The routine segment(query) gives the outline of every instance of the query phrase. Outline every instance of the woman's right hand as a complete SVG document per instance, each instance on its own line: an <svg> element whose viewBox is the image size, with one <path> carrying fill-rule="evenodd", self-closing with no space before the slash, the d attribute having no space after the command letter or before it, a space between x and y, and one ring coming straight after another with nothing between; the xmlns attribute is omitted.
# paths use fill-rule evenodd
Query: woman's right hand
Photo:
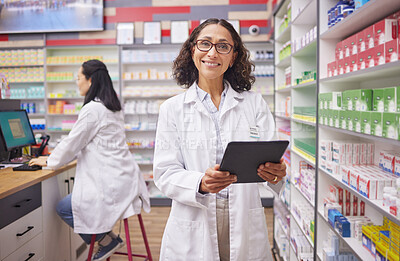
<svg viewBox="0 0 400 261"><path fill-rule="evenodd" d="M231 184L237 181L237 179L236 175L230 174L229 172L225 171L219 171L220 166L221 165L217 164L212 168L208 168L205 173L201 181L200 190L200 192L207 193L217 193Z"/></svg>
<svg viewBox="0 0 400 261"><path fill-rule="evenodd" d="M30 160L29 163L30 166L34 165L38 165L44 167L45 167L47 166L47 162L48 156L41 156L37 158L35 158Z"/></svg>

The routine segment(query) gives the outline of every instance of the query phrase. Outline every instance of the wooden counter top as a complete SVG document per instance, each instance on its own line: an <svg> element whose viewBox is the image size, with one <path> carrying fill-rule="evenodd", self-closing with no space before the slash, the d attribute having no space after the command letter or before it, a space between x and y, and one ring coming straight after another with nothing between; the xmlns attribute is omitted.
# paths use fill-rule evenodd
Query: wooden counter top
<svg viewBox="0 0 400 261"><path fill-rule="evenodd" d="M56 170L45 169L41 170L33 171L14 171L10 168L0 169L0 198L1 199L19 191L26 188L38 183L49 178L57 175L63 172L76 166L76 161L74 161Z"/></svg>

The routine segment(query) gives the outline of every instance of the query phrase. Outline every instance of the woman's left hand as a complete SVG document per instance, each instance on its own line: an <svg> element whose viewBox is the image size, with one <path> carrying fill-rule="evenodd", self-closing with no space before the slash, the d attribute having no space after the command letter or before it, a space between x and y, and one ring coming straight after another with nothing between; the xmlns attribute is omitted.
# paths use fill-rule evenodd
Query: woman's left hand
<svg viewBox="0 0 400 261"><path fill-rule="evenodd" d="M275 184L282 180L284 176L285 178L286 172L286 165L283 160L283 158L282 158L279 163L272 163L268 162L264 164L261 164L257 170L257 174L263 179L268 182Z"/></svg>
<svg viewBox="0 0 400 261"><path fill-rule="evenodd" d="M34 165L38 165L43 167L47 166L47 162L48 156L41 156L37 158L35 158L30 160L29 163L30 166Z"/></svg>

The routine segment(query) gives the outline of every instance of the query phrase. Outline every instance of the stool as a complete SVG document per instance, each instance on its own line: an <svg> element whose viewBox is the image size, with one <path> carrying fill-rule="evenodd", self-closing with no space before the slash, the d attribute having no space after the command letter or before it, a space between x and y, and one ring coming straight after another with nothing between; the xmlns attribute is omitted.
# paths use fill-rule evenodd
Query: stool
<svg viewBox="0 0 400 261"><path fill-rule="evenodd" d="M127 249L128 253L120 252L116 252L113 254L124 255L128 256L128 261L133 261L132 256L146 258L143 260L148 261L146 260L152 261L152 258L147 238L141 214L138 214L138 219L140 226L144 242L146 249L147 255L143 255L135 254L132 253L130 237L129 232L128 219L126 218L122 221L124 221L124 226L126 238ZM88 255L88 259L86 260L90 261L92 257L94 245L96 237L95 233L93 236L92 234L91 242ZM110 258L109 256L106 261L110 261L111 256Z"/></svg>

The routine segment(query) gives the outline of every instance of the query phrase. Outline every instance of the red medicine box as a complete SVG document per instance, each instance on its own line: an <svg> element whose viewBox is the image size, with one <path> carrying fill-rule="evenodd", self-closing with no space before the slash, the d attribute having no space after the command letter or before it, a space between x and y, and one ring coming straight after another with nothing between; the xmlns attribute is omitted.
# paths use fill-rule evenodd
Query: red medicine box
<svg viewBox="0 0 400 261"><path fill-rule="evenodd" d="M361 70L366 68L365 60L366 58L367 52L365 51L361 53L358 53L358 59L357 66L358 70Z"/></svg>
<svg viewBox="0 0 400 261"><path fill-rule="evenodd" d="M350 52L350 56L356 54L357 54L357 35L355 34L347 38L349 47L348 47Z"/></svg>
<svg viewBox="0 0 400 261"><path fill-rule="evenodd" d="M385 64L385 47L384 43L373 48L374 52L374 65L376 66L380 65Z"/></svg>
<svg viewBox="0 0 400 261"><path fill-rule="evenodd" d="M357 42L357 53L360 53L366 50L366 43L365 34L365 30L363 30L361 31L356 34Z"/></svg>
<svg viewBox="0 0 400 261"><path fill-rule="evenodd" d="M358 54L353 54L355 55L350 56L350 71L357 71L358 69Z"/></svg>
<svg viewBox="0 0 400 261"><path fill-rule="evenodd" d="M343 40L343 46L344 58L349 57L351 54L350 49L351 39L349 38L347 38Z"/></svg>
<svg viewBox="0 0 400 261"><path fill-rule="evenodd" d="M343 41L340 41L342 42L338 42L336 45L335 52L335 59L338 61L344 58L343 51Z"/></svg>
<svg viewBox="0 0 400 261"><path fill-rule="evenodd" d="M400 47L398 44L399 39L397 39L385 43L385 57L386 57L385 61L386 63L393 62L397 61L399 57L399 51L398 53Z"/></svg>
<svg viewBox="0 0 400 261"><path fill-rule="evenodd" d="M374 46L377 46L385 43L386 42L393 40L397 38L396 33L397 35L397 23L396 19L392 18L386 18L374 24Z"/></svg>
<svg viewBox="0 0 400 261"><path fill-rule="evenodd" d="M337 71L338 69L338 75L341 75L345 73L345 67L344 69L345 64L344 59L340 60L338 62L337 69L338 67Z"/></svg>
<svg viewBox="0 0 400 261"><path fill-rule="evenodd" d="M370 49L374 47L374 25L370 26L365 29L364 30L364 34L366 45L366 50Z"/></svg>
<svg viewBox="0 0 400 261"><path fill-rule="evenodd" d="M368 50L364 52L366 56L365 57L365 68L367 68L374 67L375 65L374 52L375 54L374 50L375 46L374 48Z"/></svg>

